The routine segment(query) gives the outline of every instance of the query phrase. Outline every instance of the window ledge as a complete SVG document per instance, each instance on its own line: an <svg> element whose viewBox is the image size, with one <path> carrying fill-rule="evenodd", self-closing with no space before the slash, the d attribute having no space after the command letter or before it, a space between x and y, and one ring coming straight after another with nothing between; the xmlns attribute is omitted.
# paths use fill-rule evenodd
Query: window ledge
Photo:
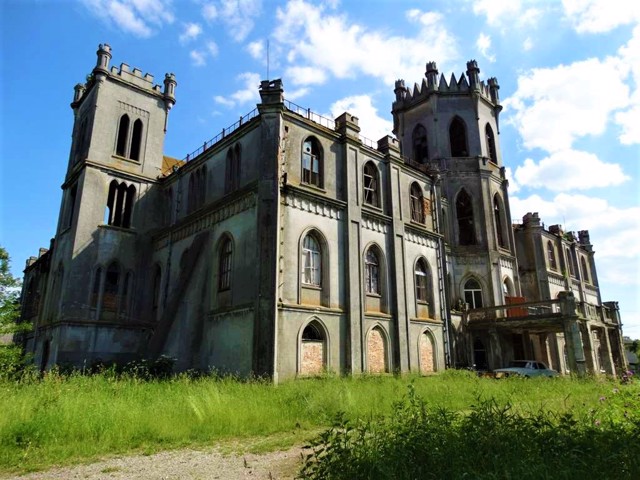
<svg viewBox="0 0 640 480"><path fill-rule="evenodd" d="M116 154L112 154L112 158L117 159L115 160L123 161L137 165L141 165L141 161L140 160L136 160L118 155Z"/></svg>
<svg viewBox="0 0 640 480"><path fill-rule="evenodd" d="M314 184L308 183L301 181L300 186L304 188L307 188L315 192L320 193L326 194L327 190L323 187L318 186Z"/></svg>
<svg viewBox="0 0 640 480"><path fill-rule="evenodd" d="M128 228L111 225L103 224L101 224L97 227L108 230L112 230L130 234L135 235L138 233L131 227Z"/></svg>
<svg viewBox="0 0 640 480"><path fill-rule="evenodd" d="M303 283L301 281L301 288L318 291L322 291L322 286L320 285L309 284Z"/></svg>
<svg viewBox="0 0 640 480"><path fill-rule="evenodd" d="M426 229L427 228L426 221L425 222L421 222L417 221L412 218L410 221L410 224L415 227L418 227Z"/></svg>
<svg viewBox="0 0 640 480"><path fill-rule="evenodd" d="M383 214L383 210L382 207L378 206L368 203L363 200L363 207L370 209L377 213Z"/></svg>
<svg viewBox="0 0 640 480"><path fill-rule="evenodd" d="M378 298L382 298L381 294L370 292L365 292L365 294L367 297Z"/></svg>

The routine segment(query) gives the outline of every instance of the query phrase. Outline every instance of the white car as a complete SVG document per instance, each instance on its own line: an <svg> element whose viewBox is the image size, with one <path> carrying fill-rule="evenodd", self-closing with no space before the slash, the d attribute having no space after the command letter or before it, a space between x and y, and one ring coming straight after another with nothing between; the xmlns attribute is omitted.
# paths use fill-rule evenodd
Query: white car
<svg viewBox="0 0 640 480"><path fill-rule="evenodd" d="M494 370L496 378L499 378L509 376L521 376L526 378L543 376L546 377L555 377L559 375L555 370L550 369L542 362L530 360L516 360L510 362L509 367Z"/></svg>

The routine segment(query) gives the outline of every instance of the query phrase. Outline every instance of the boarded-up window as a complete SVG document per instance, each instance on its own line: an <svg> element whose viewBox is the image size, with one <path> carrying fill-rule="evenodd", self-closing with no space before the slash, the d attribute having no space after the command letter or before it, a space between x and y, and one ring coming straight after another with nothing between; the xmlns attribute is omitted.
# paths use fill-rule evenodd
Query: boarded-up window
<svg viewBox="0 0 640 480"><path fill-rule="evenodd" d="M388 371L388 362L387 355L386 340L380 328L376 327L372 329L369 335L367 345L367 357L368 373L384 373Z"/></svg>
<svg viewBox="0 0 640 480"><path fill-rule="evenodd" d="M420 372L424 374L429 373L436 371L435 364L435 360L433 343L432 338L428 333L424 332L420 337L420 343L419 347L420 357Z"/></svg>
<svg viewBox="0 0 640 480"><path fill-rule="evenodd" d="M326 365L325 356L325 339L321 328L313 322L303 330L301 348L301 358L300 373L303 375L318 375L323 373Z"/></svg>

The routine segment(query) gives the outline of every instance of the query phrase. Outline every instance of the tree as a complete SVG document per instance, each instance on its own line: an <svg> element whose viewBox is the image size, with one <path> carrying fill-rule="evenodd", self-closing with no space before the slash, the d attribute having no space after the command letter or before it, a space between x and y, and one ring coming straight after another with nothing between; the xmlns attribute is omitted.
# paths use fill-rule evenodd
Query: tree
<svg viewBox="0 0 640 480"><path fill-rule="evenodd" d="M0 246L0 377L6 377L15 374L22 366L24 360L21 347L13 343L12 338L14 334L29 330L30 325L17 323L20 313L20 307L19 296L21 283L19 279L14 278L10 271L10 259L6 250Z"/></svg>

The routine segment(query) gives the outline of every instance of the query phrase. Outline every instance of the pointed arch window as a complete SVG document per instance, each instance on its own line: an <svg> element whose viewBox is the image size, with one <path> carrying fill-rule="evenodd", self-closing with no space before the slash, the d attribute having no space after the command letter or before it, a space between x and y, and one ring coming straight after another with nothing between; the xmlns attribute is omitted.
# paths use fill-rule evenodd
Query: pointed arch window
<svg viewBox="0 0 640 480"><path fill-rule="evenodd" d="M380 280L380 262L378 253L375 247L370 247L367 252L365 258L365 287L366 293L381 295Z"/></svg>
<svg viewBox="0 0 640 480"><path fill-rule="evenodd" d="M424 200L422 190L418 184L414 182L410 188L411 214L411 219L416 222L424 224L425 222L424 204Z"/></svg>
<svg viewBox="0 0 640 480"><path fill-rule="evenodd" d="M478 281L474 279L470 279L465 282L463 294L465 301L471 309L482 308L483 304L482 297L482 290L480 285Z"/></svg>
<svg viewBox="0 0 640 480"><path fill-rule="evenodd" d="M105 277L102 304L102 312L116 312L118 307L118 298L120 279L121 272L119 264L116 262L112 262L107 268Z"/></svg>
<svg viewBox="0 0 640 480"><path fill-rule="evenodd" d="M547 242L547 251L549 266L549 268L553 270L557 270L557 262L556 258L555 249L553 244L550 240L548 241Z"/></svg>
<svg viewBox="0 0 640 480"><path fill-rule="evenodd" d="M587 266L587 262L584 256L581 256L581 269L582 277L583 281L587 283L591 283L590 280L589 272Z"/></svg>
<svg viewBox="0 0 640 480"><path fill-rule="evenodd" d="M318 187L322 187L322 156L318 140L313 137L309 137L303 142L302 155L302 183L313 185Z"/></svg>
<svg viewBox="0 0 640 480"><path fill-rule="evenodd" d="M494 133L491 127L488 122L485 127L485 133L487 153L490 159L493 163L497 163L498 159L497 158L497 154Z"/></svg>
<svg viewBox="0 0 640 480"><path fill-rule="evenodd" d="M458 195L456 202L456 213L458 221L458 225L459 245L476 245L476 237L473 211L472 200L468 193L463 189Z"/></svg>
<svg viewBox="0 0 640 480"><path fill-rule="evenodd" d="M238 189L240 185L241 148L239 144L236 144L235 147L231 147L227 152L226 161L225 188L225 193L229 193Z"/></svg>
<svg viewBox="0 0 640 480"><path fill-rule="evenodd" d="M364 181L364 203L373 206L378 207L380 206L379 197L379 175L378 170L372 162L367 162L364 167L363 171Z"/></svg>
<svg viewBox="0 0 640 480"><path fill-rule="evenodd" d="M449 132L451 155L453 157L467 157L468 153L466 127L465 122L459 116L455 116L452 121L449 128Z"/></svg>
<svg viewBox="0 0 640 480"><path fill-rule="evenodd" d="M572 251L568 248L565 249L566 262L568 266L568 270L571 277L575 278L576 274L573 260L571 252Z"/></svg>
<svg viewBox="0 0 640 480"><path fill-rule="evenodd" d="M312 233L306 235L303 241L303 250L302 248L303 262L302 283L308 285L320 287L322 277L321 266L322 260L321 255L321 250L318 241Z"/></svg>
<svg viewBox="0 0 640 480"><path fill-rule="evenodd" d="M500 200L497 193L493 200L493 204L494 216L497 240L499 247L506 248L506 243L504 229L504 223Z"/></svg>
<svg viewBox="0 0 640 480"><path fill-rule="evenodd" d="M412 134L413 156L414 161L420 163L426 163L429 157L428 152L427 134L426 130L424 126L418 123L414 129Z"/></svg>
<svg viewBox="0 0 640 480"><path fill-rule="evenodd" d="M120 183L114 180L110 184L104 221L108 225L116 226L126 228L130 228L134 201L136 192L135 186L132 185L128 186L123 182Z"/></svg>
<svg viewBox="0 0 640 480"><path fill-rule="evenodd" d="M223 241L220 247L219 258L219 279L218 290L222 291L230 290L232 266L233 246L230 238L226 237Z"/></svg>
<svg viewBox="0 0 640 480"><path fill-rule="evenodd" d="M430 292L429 283L430 285L429 272L428 267L425 260L422 258L416 262L415 271L415 280L416 298L418 302L430 302Z"/></svg>
<svg viewBox="0 0 640 480"><path fill-rule="evenodd" d="M120 118L119 122L117 139L116 146L116 155L124 157L126 156L126 151L127 147L130 121L128 114L123 114Z"/></svg>
<svg viewBox="0 0 640 480"><path fill-rule="evenodd" d="M138 161L140 158L140 149L141 145L143 128L143 124L141 120L137 119L134 123L131 143L130 154L130 159Z"/></svg>
<svg viewBox="0 0 640 480"><path fill-rule="evenodd" d="M300 354L301 352L300 365L300 374L305 375L317 375L322 374L326 367L326 336L322 327L316 320L312 320L304 329L301 336Z"/></svg>

